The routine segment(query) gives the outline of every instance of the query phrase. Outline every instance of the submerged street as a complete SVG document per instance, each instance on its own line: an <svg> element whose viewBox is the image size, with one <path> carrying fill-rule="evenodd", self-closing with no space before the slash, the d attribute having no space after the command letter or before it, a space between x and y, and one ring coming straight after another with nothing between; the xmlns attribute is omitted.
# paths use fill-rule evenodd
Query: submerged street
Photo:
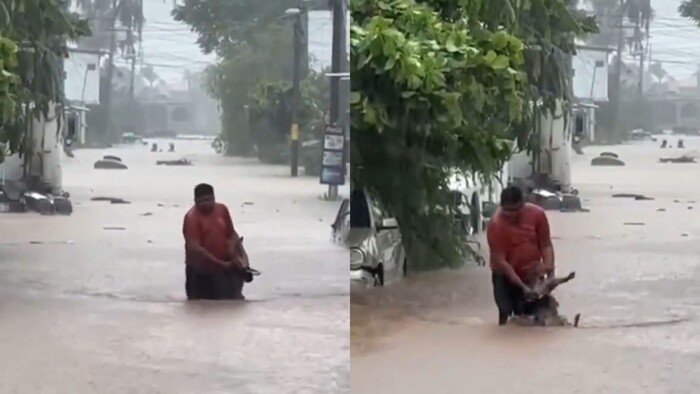
<svg viewBox="0 0 700 394"><path fill-rule="evenodd" d="M0 357L0 392L5 393L322 393L341 393L349 391L349 349L348 252L330 241L330 225L340 204L319 199L324 190L316 177L289 178L289 169L215 156L207 141L175 141L177 153L150 153L147 146L117 147L105 150L76 150L76 159L64 159L64 187L71 195L75 210L72 216L41 216L34 213L1 215L0 237L0 331L5 356ZM263 273L244 289L247 302L185 302L182 218L193 202L193 186L201 181L213 184L218 200L228 205L238 232L244 237L251 265ZM106 154L120 155L129 170L92 170L93 162ZM175 159L187 157L195 163L190 167L155 166L156 160ZM89 200L97 196L124 198L132 203L127 205Z"/></svg>
<svg viewBox="0 0 700 394"><path fill-rule="evenodd" d="M685 138L687 149L658 149L659 143L606 147L586 147L584 156L573 155L572 178L590 212L571 213L549 212L559 276L576 270L576 280L556 290L561 312L571 318L577 313L582 313L580 328L498 327L488 268L471 265L460 270L413 275L394 287L353 294L351 307L352 391L363 394L396 393L408 394L431 392L444 394L481 393L593 394L610 393L695 394L700 383L700 207L700 185L697 181L700 164L658 164L659 157L673 157L700 148L700 139ZM590 167L590 160L603 151L614 151L628 164L624 167ZM639 193L655 199L648 201L611 197L616 193Z"/></svg>

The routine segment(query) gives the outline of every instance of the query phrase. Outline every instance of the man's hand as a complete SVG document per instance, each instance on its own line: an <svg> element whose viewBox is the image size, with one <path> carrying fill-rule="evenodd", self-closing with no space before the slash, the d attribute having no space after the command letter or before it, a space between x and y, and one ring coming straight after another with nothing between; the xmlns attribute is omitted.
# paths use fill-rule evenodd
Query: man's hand
<svg viewBox="0 0 700 394"><path fill-rule="evenodd" d="M212 261L214 262L214 263L224 268L228 269L232 267L233 265L234 264L230 261L228 261L217 259L216 259Z"/></svg>
<svg viewBox="0 0 700 394"><path fill-rule="evenodd" d="M536 274L538 278L539 277L545 276L548 278L553 277L555 272L555 268L553 264L549 264L546 262L541 262L537 264Z"/></svg>

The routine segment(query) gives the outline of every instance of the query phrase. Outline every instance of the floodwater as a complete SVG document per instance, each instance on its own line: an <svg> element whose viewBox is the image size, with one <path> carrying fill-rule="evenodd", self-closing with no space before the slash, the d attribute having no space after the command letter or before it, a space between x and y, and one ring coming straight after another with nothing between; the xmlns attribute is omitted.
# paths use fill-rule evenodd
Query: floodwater
<svg viewBox="0 0 700 394"><path fill-rule="evenodd" d="M2 214L0 232L0 335L4 356L0 357L0 393L258 393L347 393L349 389L349 319L347 251L331 243L330 225L340 204L319 199L324 190L316 178L289 178L289 169L216 156L206 141L175 141L178 153L150 153L147 146L113 148L106 150L77 150L75 159L65 159L64 186L71 194L75 211L70 217L23 214ZM245 288L246 302L185 302L182 219L191 202L193 186L201 181L214 184L218 200L228 205L239 233L243 235L252 266L263 273ZM105 154L118 154L130 168L125 171L92 170L93 161ZM194 161L193 167L166 167L154 165L158 159L176 159L185 156ZM133 202L129 206L89 201L98 196L120 197Z"/></svg>
<svg viewBox="0 0 700 394"><path fill-rule="evenodd" d="M659 149L657 142L611 147L587 147L584 156L575 155L572 171L574 183L590 213L549 213L559 274L577 271L576 279L557 290L561 313L571 316L582 313L580 328L496 327L497 316L492 298L488 268L471 266L458 270L415 275L393 287L353 293L351 307L352 393L420 393L461 394L471 392L487 393L550 394L575 393L631 393L674 394L697 393L700 386L700 203L700 164L657 164L658 157L672 157L700 148L700 139L685 138L687 149ZM617 152L628 165L620 168L590 167L590 159L605 150ZM611 197L615 193L641 193L655 199L648 202Z"/></svg>

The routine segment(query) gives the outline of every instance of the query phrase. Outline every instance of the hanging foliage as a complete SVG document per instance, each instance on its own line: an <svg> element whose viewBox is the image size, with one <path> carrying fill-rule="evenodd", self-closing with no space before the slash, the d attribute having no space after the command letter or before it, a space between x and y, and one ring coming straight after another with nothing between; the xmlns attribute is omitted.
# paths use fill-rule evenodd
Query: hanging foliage
<svg viewBox="0 0 700 394"><path fill-rule="evenodd" d="M17 93L18 85L20 81L18 76L13 71L17 65L17 53L18 49L15 42L4 37L0 37L0 60L1 64L0 73L0 126L13 121L17 107ZM4 161L7 148L6 143L9 139L5 133L4 128L0 128L0 164Z"/></svg>
<svg viewBox="0 0 700 394"><path fill-rule="evenodd" d="M14 98L15 107L10 116L3 118L0 142L6 143L11 153L21 151L31 117L48 117L52 105L63 103L63 61L68 55L67 42L76 40L80 37L90 33L87 21L67 11L68 2L56 0L1 0L0 6L0 34L7 40L3 46L3 57L13 50L10 42L19 43L16 49L16 61L4 64L8 71L16 74L17 83L10 86L10 96Z"/></svg>

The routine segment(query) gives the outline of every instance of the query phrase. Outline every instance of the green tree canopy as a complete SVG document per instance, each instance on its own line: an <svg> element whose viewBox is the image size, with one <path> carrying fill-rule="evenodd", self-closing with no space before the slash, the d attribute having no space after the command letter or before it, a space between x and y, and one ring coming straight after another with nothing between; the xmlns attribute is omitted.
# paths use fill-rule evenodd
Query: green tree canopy
<svg viewBox="0 0 700 394"><path fill-rule="evenodd" d="M460 264L463 250L452 225L452 196L448 184L450 176L455 171L487 175L499 170L511 154L509 141L515 139L522 145L526 144L533 129L535 110L553 112L557 101L568 101L570 92L568 55L575 53L574 36L595 31L595 20L575 14L565 0L534 0L525 2L510 0L353 0L351 4L351 77L352 186L364 188L392 215L398 219L412 266L419 268L433 268L442 264Z"/></svg>
<svg viewBox="0 0 700 394"><path fill-rule="evenodd" d="M287 9L298 6L298 0L281 0L273 1L251 0L185 0L183 4L176 7L173 12L174 19L188 24L194 32L198 34L198 44L204 53L222 53L245 41L252 45L259 36L255 34L281 17Z"/></svg>
<svg viewBox="0 0 700 394"><path fill-rule="evenodd" d="M198 43L203 52L217 54L220 62L207 70L207 86L211 96L220 101L222 110L222 133L228 143L228 154L247 155L253 152L255 138L251 134L248 120L250 113L246 110L251 103L252 96L259 84L283 84L291 81L293 52L292 19L286 13L287 9L300 7L298 0L263 1L258 0L187 0L173 11L173 19L187 23L198 36Z"/></svg>

